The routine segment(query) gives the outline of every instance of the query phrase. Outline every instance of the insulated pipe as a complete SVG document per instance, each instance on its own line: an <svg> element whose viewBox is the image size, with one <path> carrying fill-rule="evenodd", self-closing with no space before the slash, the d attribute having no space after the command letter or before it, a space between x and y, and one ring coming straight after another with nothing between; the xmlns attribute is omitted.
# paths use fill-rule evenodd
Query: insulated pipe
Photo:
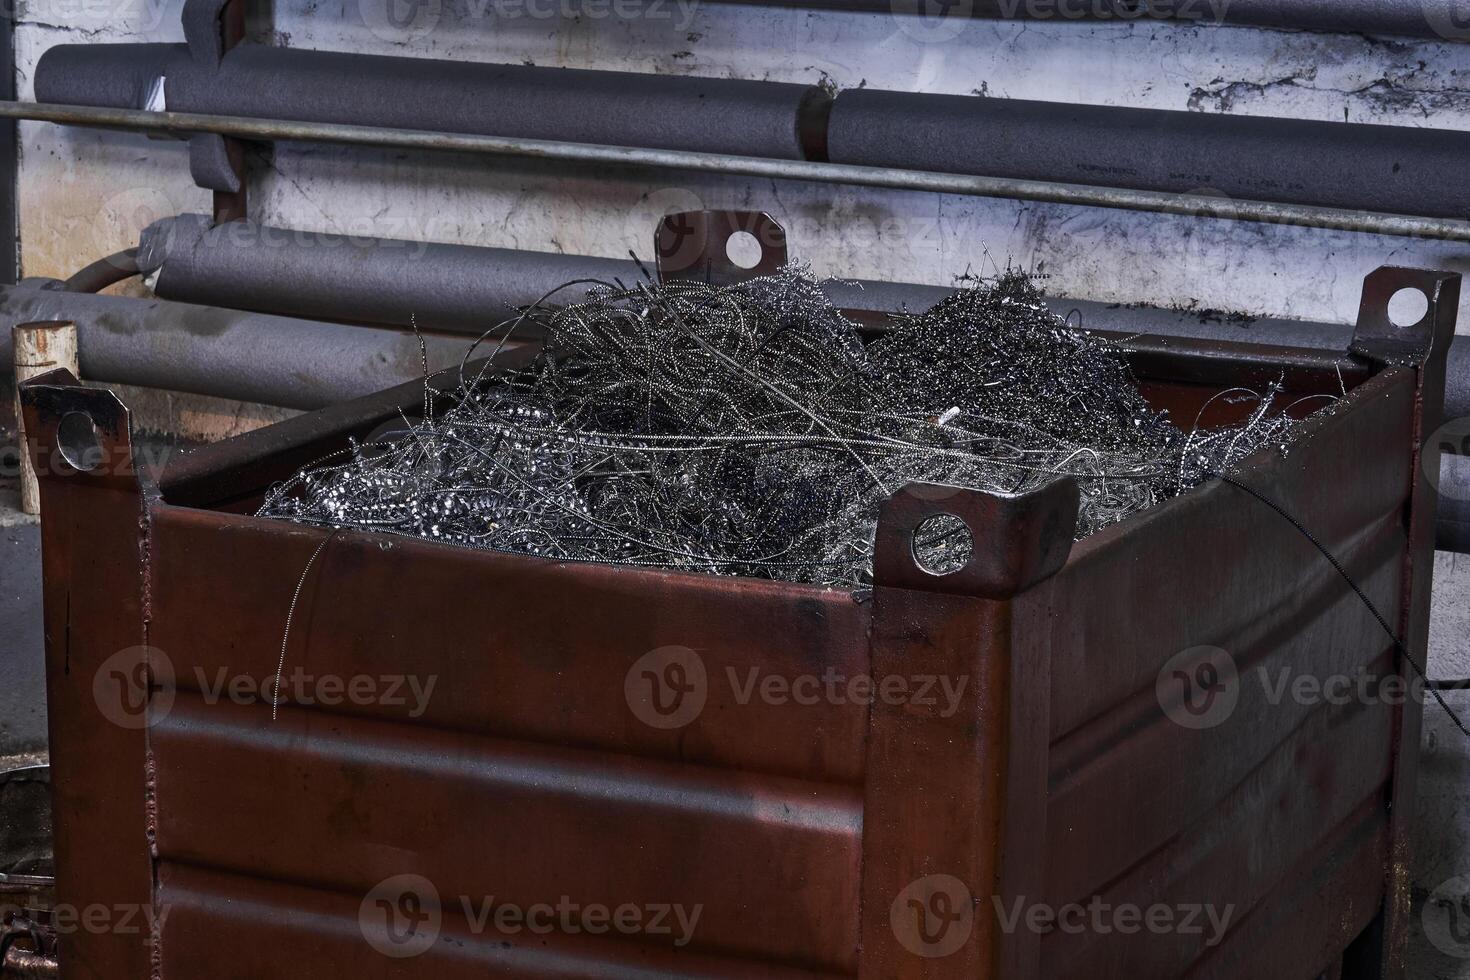
<svg viewBox="0 0 1470 980"><path fill-rule="evenodd" d="M723 154L461 134L367 126L44 103L25 103L0 100L0 118L35 120L61 124L179 135L211 134L266 141L283 140L371 146L562 162L583 165L653 168L749 176L764 179L798 180L925 192L1048 202L1083 207L1102 207L1437 240L1470 241L1470 220L1373 212L1090 185Z"/></svg>
<svg viewBox="0 0 1470 980"><path fill-rule="evenodd" d="M951 96L862 89L841 92L832 108L828 138L830 159L835 163L981 175L1303 204L1314 206L1454 218L1470 213L1470 183L1462 178L1463 162L1470 157L1470 132L1041 102L973 96Z"/></svg>
<svg viewBox="0 0 1470 980"><path fill-rule="evenodd" d="M1251 201L1461 220L1470 210L1470 184L1455 179L1460 162L1470 155L1470 132L856 89L831 98L812 86L370 56L242 44L227 51L218 65L191 57L183 45L58 45L43 54L34 73L37 99L81 106L134 110L157 104L145 79L163 77L168 109L188 114L468 135L752 157L795 165L804 158L858 166L872 172L898 170L1206 197L1203 206L1183 199L1157 209L1192 214L1258 218ZM200 145L196 178L218 190L234 178ZM1330 226L1382 232L1372 214ZM796 178L842 180L841 176L813 172Z"/></svg>
<svg viewBox="0 0 1470 980"><path fill-rule="evenodd" d="M65 281L64 288L70 291L95 293L139 274L137 248L124 250L95 261L74 274Z"/></svg>
<svg viewBox="0 0 1470 980"><path fill-rule="evenodd" d="M976 0L946 7L921 0L745 0L754 4L823 9L857 10L877 13L935 17L942 10L945 16L1034 21L1069 22L1086 21L1125 22L1165 20L1206 26L1227 25L1339 33L1392 35L1456 41L1470 40L1470 19L1459 0L1142 0ZM956 31L931 25L919 29L934 37L954 36Z"/></svg>
<svg viewBox="0 0 1470 980"><path fill-rule="evenodd" d="M1345 33L1383 34L1458 41L1470 40L1470 19L1461 0L1144 0L1153 17L1166 10L1175 19L1259 27ZM1118 9L1137 5L1136 0L1100 0ZM1082 0L1058 0L1059 5L1071 9Z"/></svg>
<svg viewBox="0 0 1470 980"><path fill-rule="evenodd" d="M582 296L587 286L560 289L564 284L587 279L633 284L646 278L635 261L504 249L354 237L279 229L241 221L212 225L208 216L191 214L160 220L144 230L140 239L140 266L147 272L158 271L155 293L165 299L306 317L405 327L415 321L423 329L481 334L554 291L551 301L564 304Z"/></svg>
<svg viewBox="0 0 1470 980"><path fill-rule="evenodd" d="M36 99L79 105L146 109L153 79L164 78L164 102L173 111L257 118L288 118L309 122L364 124L491 136L510 136L794 159L820 155L829 93L813 85L391 57L245 44L227 50L217 66L191 56L185 45L58 45L45 51L35 69Z"/></svg>
<svg viewBox="0 0 1470 980"><path fill-rule="evenodd" d="M205 215L179 215L151 224L141 236L139 261L144 271L159 271L155 291L164 299L272 313L391 326L407 326L411 314L426 329L480 334L565 283L580 279L643 281L645 272L633 261L494 248L347 237L231 222L213 227ZM1352 326L1273 318L1255 318L1047 297L1051 310L1084 329L1260 343L1344 351L1351 340ZM924 311L955 291L948 287L903 283L832 280L823 287L835 305L847 309L883 312ZM1449 353L1447 409L1452 418L1470 414L1470 341L1458 340ZM549 302L561 304L581 298L580 286L555 293Z"/></svg>
<svg viewBox="0 0 1470 980"><path fill-rule="evenodd" d="M9 326L30 321L69 320L77 323L81 372L87 379L201 394L304 410L320 408L422 377L419 342L414 334L161 301L62 291L55 282L29 282L0 289L0 362L9 363L13 356ZM459 364L468 347L465 337L424 336L430 372Z"/></svg>

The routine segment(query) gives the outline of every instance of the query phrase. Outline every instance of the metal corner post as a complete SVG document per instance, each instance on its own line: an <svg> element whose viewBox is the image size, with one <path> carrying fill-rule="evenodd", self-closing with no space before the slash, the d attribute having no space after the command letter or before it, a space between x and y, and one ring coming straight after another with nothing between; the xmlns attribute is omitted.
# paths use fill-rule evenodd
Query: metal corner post
<svg viewBox="0 0 1470 980"><path fill-rule="evenodd" d="M1016 498L930 485L909 485L890 498L880 517L876 555L871 650L874 689L869 718L864 810L860 977L867 980L984 976L1039 980L1040 933L1028 928L1025 907L1042 899L1048 780L1051 579L1070 554L1079 500L1077 484L1069 478ZM914 549L915 532L929 519L943 514L963 520L974 542L969 564L947 576L921 567ZM929 679L948 694L929 703L895 703L881 695L886 679L896 677Z"/></svg>
<svg viewBox="0 0 1470 980"><path fill-rule="evenodd" d="M1402 647L1394 662L1397 676L1412 690L1418 690L1420 666L1426 671L1435 543L1436 487L1429 474L1439 474L1440 449L1430 436L1443 422L1447 351L1455 335L1461 287L1460 274L1383 266L1366 277L1351 353L1382 368L1414 370L1416 376L1408 507L1404 517L1407 547L1401 579L1398 618L1392 622ZM1389 861L1384 909L1358 948L1351 951L1344 964L1343 979L1369 978L1396 980L1405 976L1405 957L1411 925L1411 837L1424 706L1422 700L1410 698L1394 709L1393 775L1391 779ZM1422 318L1413 324L1397 325L1389 315L1390 300L1404 289L1421 291L1428 303Z"/></svg>
<svg viewBox="0 0 1470 980"><path fill-rule="evenodd" d="M68 372L58 369L21 386L28 450L39 478L42 512L46 664L58 903L80 915L108 915L109 929L77 927L63 937L60 953L63 980L113 980L152 974L153 875L150 841L147 729L157 670L147 648L146 564L148 521L146 480L134 469L128 411L110 390L80 387Z"/></svg>

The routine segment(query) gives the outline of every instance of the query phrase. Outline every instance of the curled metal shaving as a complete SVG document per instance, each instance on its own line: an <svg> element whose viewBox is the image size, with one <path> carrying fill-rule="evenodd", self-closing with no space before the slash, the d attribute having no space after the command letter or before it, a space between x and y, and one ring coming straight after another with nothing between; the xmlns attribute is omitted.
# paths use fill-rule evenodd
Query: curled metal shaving
<svg viewBox="0 0 1470 980"><path fill-rule="evenodd" d="M878 507L892 492L913 481L1016 494L1068 475L1083 489L1078 538L1187 490L1265 445L1284 443L1293 421L1273 407L1278 391L1226 393L1259 402L1244 425L1188 433L1146 403L1118 348L1068 325L1048 310L1032 278L1014 271L960 292L926 312L898 318L893 329L873 341L829 302L818 280L794 266L772 276L725 288L691 282L595 286L584 301L559 309L533 308L509 328L533 319L545 330L545 348L525 370L467 376L419 417L306 469L267 495L260 514L328 526L384 530L463 545L567 560L623 563L848 587L870 583ZM971 546L967 536L946 532L921 544L941 566Z"/></svg>

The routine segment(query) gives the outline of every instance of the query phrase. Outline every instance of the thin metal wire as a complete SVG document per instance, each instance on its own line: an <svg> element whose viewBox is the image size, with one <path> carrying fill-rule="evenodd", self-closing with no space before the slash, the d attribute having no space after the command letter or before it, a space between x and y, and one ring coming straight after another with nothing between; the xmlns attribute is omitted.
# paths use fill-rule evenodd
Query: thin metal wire
<svg viewBox="0 0 1470 980"><path fill-rule="evenodd" d="M1278 388L1217 396L1256 402L1245 424L1185 431L1147 405L1117 348L1070 326L1049 312L1032 277L1009 269L921 314L901 316L891 332L871 342L829 302L818 280L797 267L771 276L723 289L700 283L581 284L586 297L557 310L537 305L487 333L476 346L535 322L545 330L546 344L535 362L519 372L465 376L455 391L426 394L425 414L309 467L269 493L259 513L324 526L369 528L501 551L858 588L870 583L877 512L893 491L913 481L1015 494L1070 475L1083 489L1079 538L1188 489L1265 445L1286 441L1292 422L1277 406ZM929 567L942 566L970 543L955 532L934 533L919 543Z"/></svg>
<svg viewBox="0 0 1470 980"><path fill-rule="evenodd" d="M276 720L278 711L284 666L286 658L291 625L297 605L308 575L315 562L340 529L333 529L318 545L303 569L295 589L286 619L272 694L272 720Z"/></svg>

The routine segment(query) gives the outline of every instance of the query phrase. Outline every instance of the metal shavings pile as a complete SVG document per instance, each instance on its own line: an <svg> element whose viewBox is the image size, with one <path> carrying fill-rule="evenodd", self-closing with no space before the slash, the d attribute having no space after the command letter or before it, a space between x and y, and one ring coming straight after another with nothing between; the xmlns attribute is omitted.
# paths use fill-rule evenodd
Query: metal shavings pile
<svg viewBox="0 0 1470 980"><path fill-rule="evenodd" d="M878 506L903 485L915 481L1016 493L1070 474L1083 489L1078 538L1199 484L1262 446L1287 440L1292 421L1271 409L1277 390L1248 394L1259 406L1240 427L1187 433L1147 406L1118 349L1065 324L1048 310L1031 278L1013 271L954 296L868 344L805 270L789 268L774 276L726 288L690 283L597 286L585 301L559 310L533 309L506 329L535 319L546 331L543 353L524 371L463 377L444 408L305 470L269 494L259 513L315 524L384 530L465 545L563 559L635 564L849 587L869 583ZM971 542L947 534L925 543L927 560L942 564Z"/></svg>

